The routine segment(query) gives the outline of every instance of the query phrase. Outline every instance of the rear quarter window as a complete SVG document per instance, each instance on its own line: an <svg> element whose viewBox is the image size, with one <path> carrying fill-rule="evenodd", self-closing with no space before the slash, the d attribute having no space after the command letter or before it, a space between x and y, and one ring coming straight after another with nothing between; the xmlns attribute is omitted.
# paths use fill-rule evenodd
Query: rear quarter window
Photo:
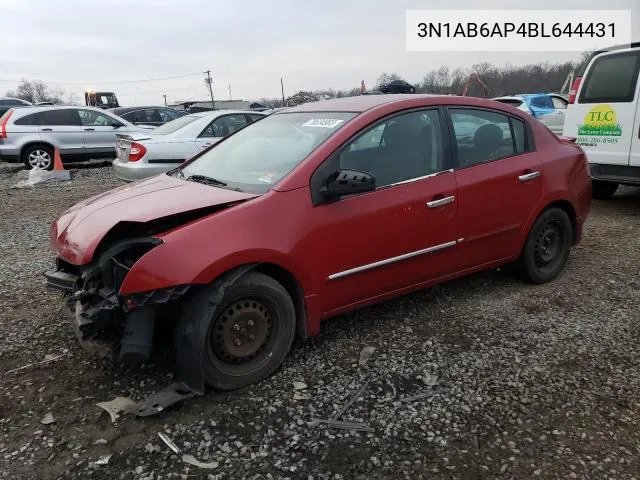
<svg viewBox="0 0 640 480"><path fill-rule="evenodd" d="M15 125L30 126L38 126L42 124L44 115L41 111L40 113L36 113L24 116L18 119L14 122Z"/></svg>
<svg viewBox="0 0 640 480"><path fill-rule="evenodd" d="M617 54L595 57L586 77L577 103L627 102L633 102L640 65L640 52L626 52Z"/></svg>

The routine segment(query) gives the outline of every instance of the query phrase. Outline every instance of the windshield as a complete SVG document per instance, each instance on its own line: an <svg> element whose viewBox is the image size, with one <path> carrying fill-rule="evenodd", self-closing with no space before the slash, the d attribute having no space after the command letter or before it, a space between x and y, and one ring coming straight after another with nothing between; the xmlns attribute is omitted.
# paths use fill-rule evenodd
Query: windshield
<svg viewBox="0 0 640 480"><path fill-rule="evenodd" d="M199 119L200 117L192 115L186 115L177 118L166 123L160 126L153 130L154 135L164 135L172 133L189 124Z"/></svg>
<svg viewBox="0 0 640 480"><path fill-rule="evenodd" d="M193 161L177 170L174 174L180 177L188 178L193 176L197 179L207 177L212 186L215 179L219 186L255 193L264 193L294 168L328 137L356 115L355 113L335 112L305 112L303 113L285 113L268 116L240 130L212 148Z"/></svg>

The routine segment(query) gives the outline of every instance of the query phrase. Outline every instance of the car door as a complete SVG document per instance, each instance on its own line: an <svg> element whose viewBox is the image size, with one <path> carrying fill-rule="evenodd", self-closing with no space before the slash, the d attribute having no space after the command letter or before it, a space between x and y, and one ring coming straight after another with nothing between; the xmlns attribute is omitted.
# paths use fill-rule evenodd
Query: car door
<svg viewBox="0 0 640 480"><path fill-rule="evenodd" d="M55 146L59 148L61 155L70 160L75 159L81 160L84 156L84 133L79 114L78 109L72 108L56 108L45 110L41 125L39 126L40 136L43 141Z"/></svg>
<svg viewBox="0 0 640 480"><path fill-rule="evenodd" d="M324 282L322 288L323 310L328 313L442 276L453 271L456 246L456 189L454 173L450 168L448 150L443 142L441 112L436 108L401 114L388 118L362 132L326 160L311 179L312 190L319 188L319 184L328 174L339 169L351 169L370 173L375 176L376 190L342 198L337 201L314 206L309 224L321 226L310 235L314 253L320 260L321 270L314 273Z"/></svg>
<svg viewBox="0 0 640 480"><path fill-rule="evenodd" d="M217 117L211 121L195 140L196 143L199 149L205 149L221 140L235 131L247 125L248 121L245 115L241 113L239 114L227 114Z"/></svg>
<svg viewBox="0 0 640 480"><path fill-rule="evenodd" d="M82 123L84 134L84 140L85 154L90 158L115 158L116 154L115 147L116 134L122 124L112 117L99 111L88 109L78 109Z"/></svg>
<svg viewBox="0 0 640 480"><path fill-rule="evenodd" d="M562 133L567 111L568 101L562 97L558 95L550 95L556 114L556 118L555 127L551 129L556 135L561 135Z"/></svg>
<svg viewBox="0 0 640 480"><path fill-rule="evenodd" d="M517 254L521 244L522 230L542 198L543 190L541 178L544 174L540 157L534 152L529 130L522 119L489 109L448 107L454 153L455 174L458 191L458 257L460 269L473 268Z"/></svg>
<svg viewBox="0 0 640 480"><path fill-rule="evenodd" d="M534 95L530 101L530 108L533 116L548 127L551 130L555 133L561 133L561 128L558 132L556 111L552 100L549 95Z"/></svg>

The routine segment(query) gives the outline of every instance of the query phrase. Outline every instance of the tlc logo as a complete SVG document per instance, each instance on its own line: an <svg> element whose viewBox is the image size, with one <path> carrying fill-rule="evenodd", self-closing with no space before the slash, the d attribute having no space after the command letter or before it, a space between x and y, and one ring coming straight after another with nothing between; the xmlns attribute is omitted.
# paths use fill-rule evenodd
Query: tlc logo
<svg viewBox="0 0 640 480"><path fill-rule="evenodd" d="M589 122L602 122L604 121L609 122L614 120L615 116L615 111L607 111L605 112L597 111L595 112L589 112Z"/></svg>

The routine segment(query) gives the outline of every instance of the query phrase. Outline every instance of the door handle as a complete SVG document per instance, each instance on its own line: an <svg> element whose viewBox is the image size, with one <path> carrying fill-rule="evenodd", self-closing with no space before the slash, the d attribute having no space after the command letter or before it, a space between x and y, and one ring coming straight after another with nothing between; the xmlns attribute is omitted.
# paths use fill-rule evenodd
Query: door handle
<svg viewBox="0 0 640 480"><path fill-rule="evenodd" d="M517 178L522 182L524 182L532 180L539 177L541 175L539 171L535 171L521 175Z"/></svg>
<svg viewBox="0 0 640 480"><path fill-rule="evenodd" d="M88 131L95 131L95 129L93 128L86 128L83 130Z"/></svg>
<svg viewBox="0 0 640 480"><path fill-rule="evenodd" d="M50 128L42 128L41 131L44 131L48 132L53 130Z"/></svg>
<svg viewBox="0 0 640 480"><path fill-rule="evenodd" d="M444 205L455 202L455 196L449 196L442 198L438 199L427 202L427 207L430 208L437 208Z"/></svg>

